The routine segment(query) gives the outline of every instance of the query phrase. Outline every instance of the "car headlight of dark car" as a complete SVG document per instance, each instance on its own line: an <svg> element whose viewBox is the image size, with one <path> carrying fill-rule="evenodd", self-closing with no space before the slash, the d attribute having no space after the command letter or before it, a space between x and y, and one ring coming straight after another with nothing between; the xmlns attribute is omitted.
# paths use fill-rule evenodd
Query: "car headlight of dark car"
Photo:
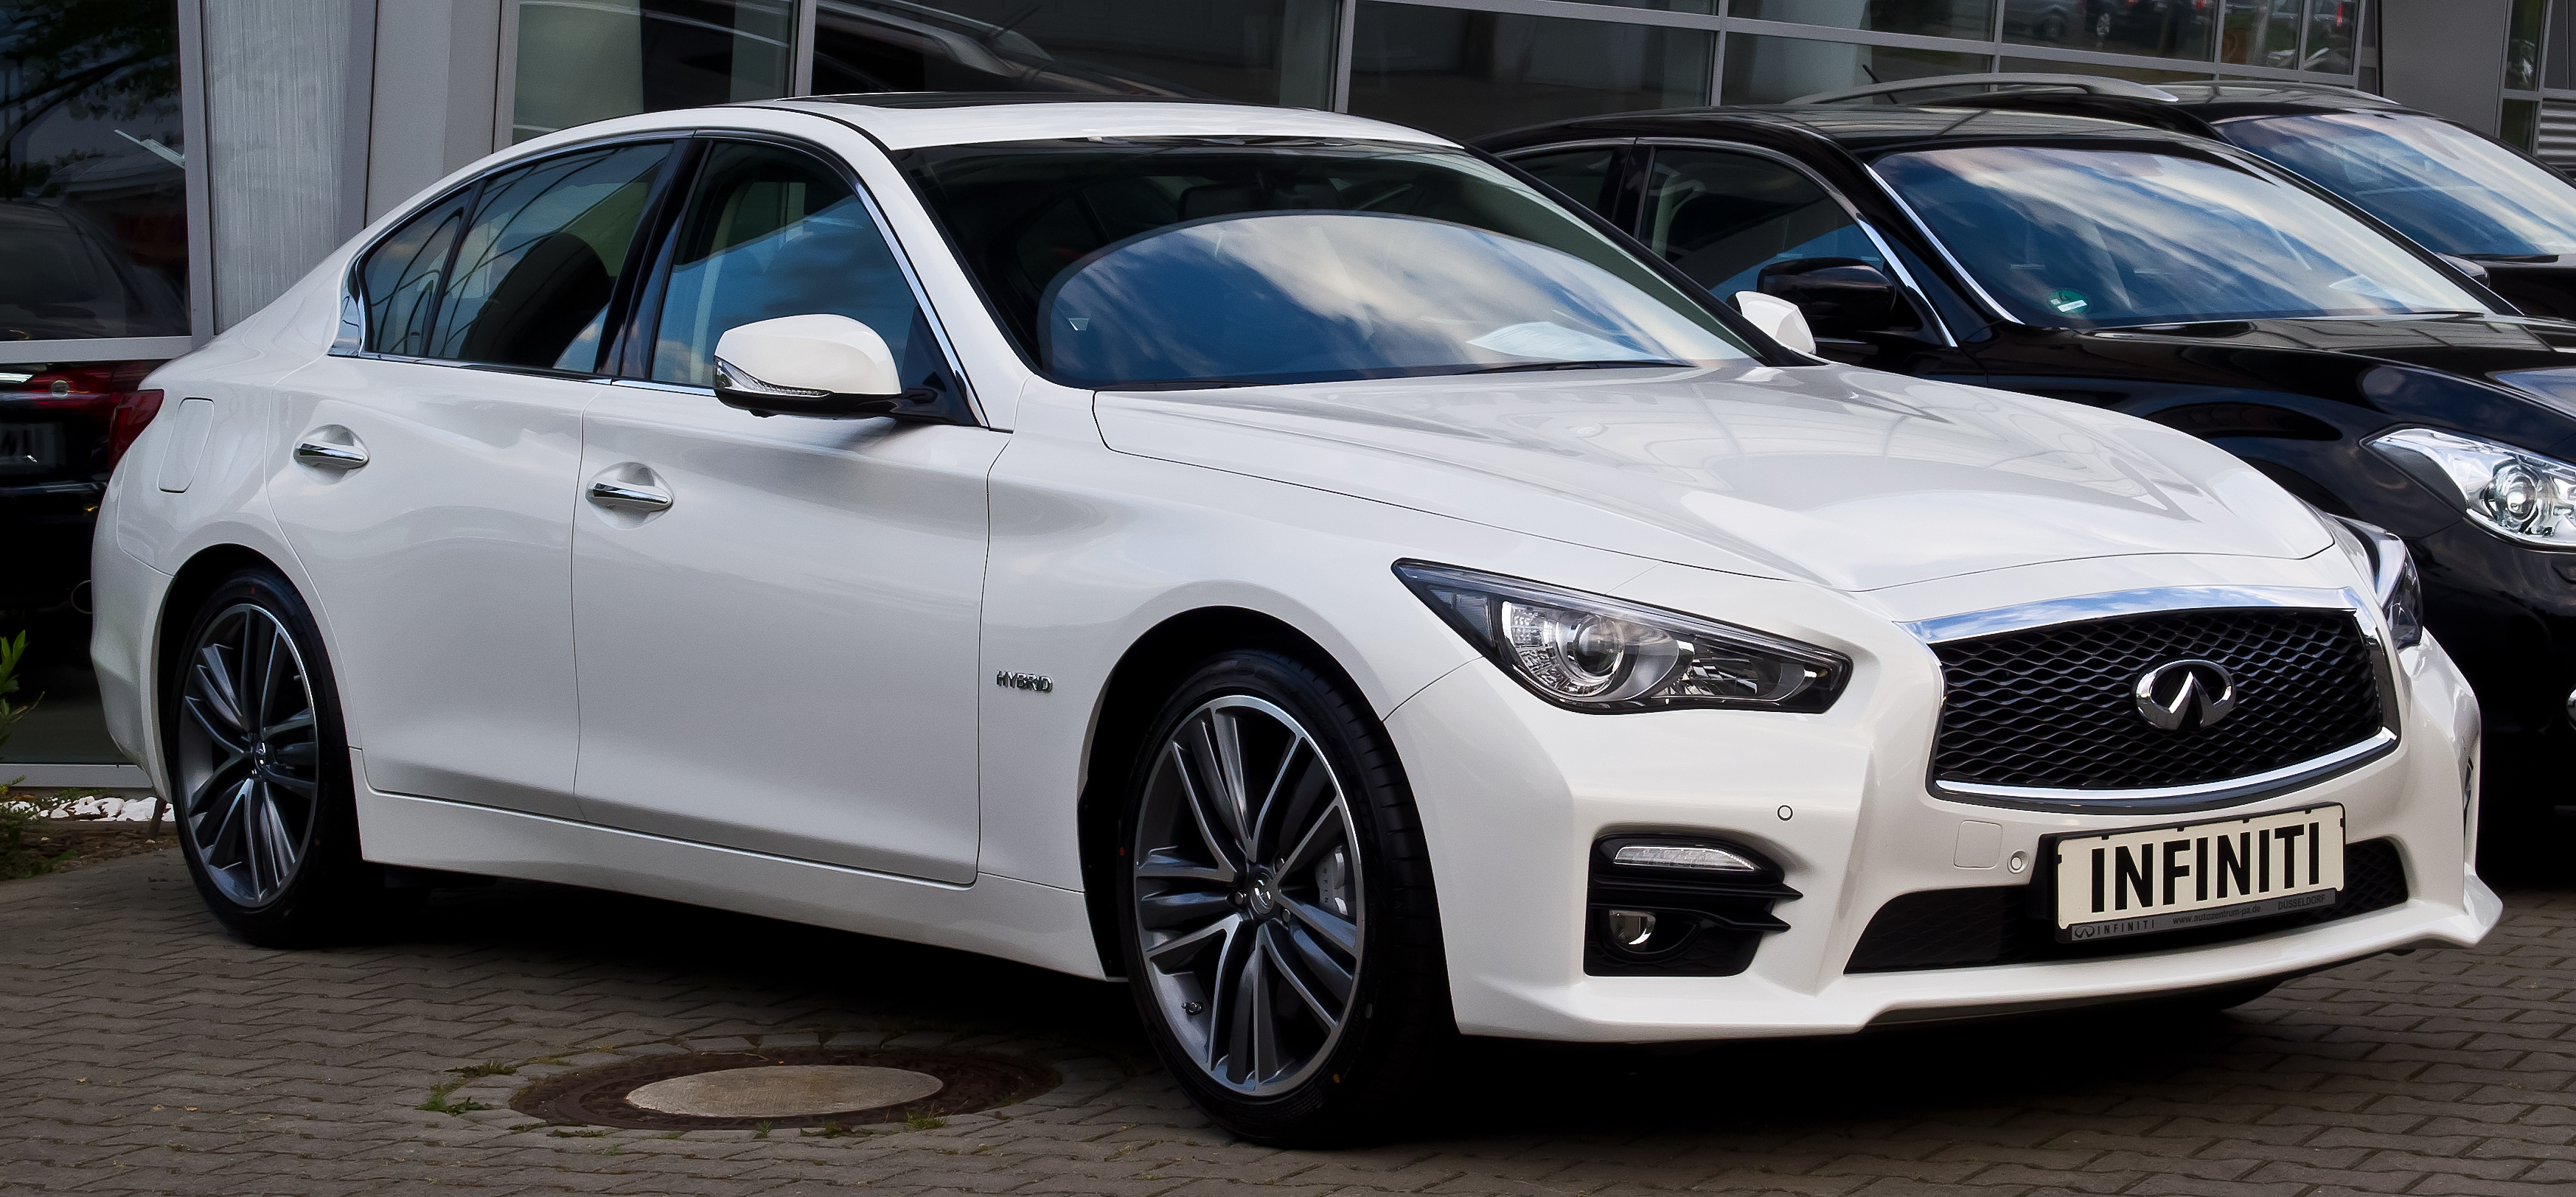
<svg viewBox="0 0 2576 1197"><path fill-rule="evenodd" d="M1399 577L1440 616L1522 685L1560 707L1599 713L1706 707L1814 713L1828 709L1849 677L1850 659L1830 650L1686 614L1494 574L1407 560L1394 566Z"/></svg>
<svg viewBox="0 0 2576 1197"><path fill-rule="evenodd" d="M2426 428L2404 428L2371 438L2364 443L2408 468L2408 472L2454 501L2471 520L2504 537L2522 543L2560 548L2576 548L2576 466L2480 437Z"/></svg>

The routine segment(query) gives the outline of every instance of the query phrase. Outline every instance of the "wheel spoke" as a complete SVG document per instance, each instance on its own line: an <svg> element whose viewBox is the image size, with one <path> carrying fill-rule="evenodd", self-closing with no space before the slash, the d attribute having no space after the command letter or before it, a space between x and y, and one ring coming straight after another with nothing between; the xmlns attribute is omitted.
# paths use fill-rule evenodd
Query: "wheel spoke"
<svg viewBox="0 0 2576 1197"><path fill-rule="evenodd" d="M208 643L200 649L198 662L193 671L198 684L192 687L217 718L225 722L233 731L236 738L249 736L252 730L243 714L230 667L223 658L221 646Z"/></svg>
<svg viewBox="0 0 2576 1197"><path fill-rule="evenodd" d="M1158 850L1146 856L1136 868L1135 875L1138 880L1162 880L1194 882L1219 886L1230 885L1237 874L1221 862L1214 866L1204 865L1173 854L1166 850Z"/></svg>
<svg viewBox="0 0 2576 1197"><path fill-rule="evenodd" d="M1322 1028L1328 1033L1339 1025L1339 1015L1327 1006L1300 974L1300 970L1278 944L1281 934L1273 927L1265 925L1260 934L1260 945L1269 959L1271 967L1304 1004ZM1337 995L1337 1000L1347 1001L1347 987Z"/></svg>
<svg viewBox="0 0 2576 1197"><path fill-rule="evenodd" d="M283 886L286 880L293 875L297 852L296 843L273 796L265 793L264 788L259 805L258 840L263 850L262 857L267 863L268 882L261 889L263 895Z"/></svg>
<svg viewBox="0 0 2576 1197"><path fill-rule="evenodd" d="M1205 721L1217 769L1217 785L1229 823L1237 839L1237 846L1244 860L1259 860L1259 851L1254 841L1240 724L1234 716L1221 712L1211 712Z"/></svg>
<svg viewBox="0 0 2576 1197"><path fill-rule="evenodd" d="M1192 775L1191 755L1180 743L1169 747L1170 767L1181 788L1183 801L1189 810L1193 824L1212 855L1224 869L1229 883L1249 867L1247 861L1236 853L1234 836L1222 821L1222 811L1211 811L1209 801L1198 781Z"/></svg>
<svg viewBox="0 0 2576 1197"><path fill-rule="evenodd" d="M1317 934L1331 947L1344 956L1356 959L1358 951L1358 930L1356 925L1314 905L1297 899L1283 897L1282 902L1294 918Z"/></svg>
<svg viewBox="0 0 2576 1197"><path fill-rule="evenodd" d="M207 697L192 695L182 699L182 709L223 755L236 758L248 756L249 746L245 734L229 726L220 725L216 720L224 718L215 701Z"/></svg>
<svg viewBox="0 0 2576 1197"><path fill-rule="evenodd" d="M1222 948L1229 945L1234 931L1242 924L1241 916L1228 916L1197 930L1165 941L1146 950L1146 961L1160 971L1171 972L1195 959L1198 954L1213 944Z"/></svg>
<svg viewBox="0 0 2576 1197"><path fill-rule="evenodd" d="M1269 848L1283 838L1287 827L1293 825L1302 815L1302 811L1291 809L1296 799L1308 796L1311 786L1300 786L1292 790L1291 783L1310 775L1312 771L1299 769L1311 752L1311 742L1300 736L1291 742L1264 790L1253 818L1254 838L1262 849L1257 855L1270 855Z"/></svg>
<svg viewBox="0 0 2576 1197"><path fill-rule="evenodd" d="M1338 799L1324 808L1317 816L1296 845L1280 862L1279 872L1293 873L1312 864L1341 838L1343 809Z"/></svg>
<svg viewBox="0 0 2576 1197"><path fill-rule="evenodd" d="M1232 1045L1240 1038L1241 1010L1247 998L1244 991L1245 969L1252 956L1250 936L1240 933L1240 921L1231 926L1213 969L1209 987L1208 1036L1206 1065L1211 1073L1223 1078L1221 1061L1230 1058L1240 1059Z"/></svg>
<svg viewBox="0 0 2576 1197"><path fill-rule="evenodd" d="M1243 986L1247 1000L1243 1004L1243 1019L1249 1042L1250 1067L1247 1078L1257 1083L1276 1075L1280 1070L1280 1047L1277 1022L1276 998L1266 953L1248 953Z"/></svg>
<svg viewBox="0 0 2576 1197"><path fill-rule="evenodd" d="M211 864L215 862L216 850L231 839L253 782L248 776L226 784L220 796L213 793L217 782L222 776L218 774L210 777L197 794L191 796L192 832L201 848L201 856ZM220 799L210 803L209 798Z"/></svg>
<svg viewBox="0 0 2576 1197"><path fill-rule="evenodd" d="M1179 926L1192 926L1234 913L1234 906L1230 895L1226 893L1200 891L1138 896L1140 926L1161 929Z"/></svg>
<svg viewBox="0 0 2576 1197"><path fill-rule="evenodd" d="M1296 972L1309 975L1329 992L1336 1002L1346 1004L1350 998L1354 979L1352 973L1329 953L1313 934L1303 927L1289 928L1285 935L1300 967Z"/></svg>
<svg viewBox="0 0 2576 1197"><path fill-rule="evenodd" d="M315 716L309 707L290 717L267 724L264 730L267 738L273 742L282 738L301 733L309 737L312 733L316 723Z"/></svg>
<svg viewBox="0 0 2576 1197"><path fill-rule="evenodd" d="M263 621L248 621L255 630L246 638L245 669L250 670L252 661L257 663L250 683L252 708L246 712L254 721L254 729L265 738L268 718L275 708L277 685L281 671L278 660L281 639L274 625Z"/></svg>

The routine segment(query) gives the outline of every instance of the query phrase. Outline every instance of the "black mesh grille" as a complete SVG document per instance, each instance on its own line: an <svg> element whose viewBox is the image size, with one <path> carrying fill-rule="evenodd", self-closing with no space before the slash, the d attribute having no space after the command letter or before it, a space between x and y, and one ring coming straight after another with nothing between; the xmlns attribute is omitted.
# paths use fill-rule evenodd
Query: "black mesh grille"
<svg viewBox="0 0 2576 1197"><path fill-rule="evenodd" d="M1866 928L1845 970L1852 973L1918 970L2094 958L2177 950L2327 922L2402 904L2410 895L2400 855L2392 840L2376 839L2347 846L2344 887L2334 905L2266 918L2135 936L2065 943L2057 942L2052 921L2030 908L2034 890L2028 885L1924 891L1902 895L1882 906Z"/></svg>
<svg viewBox="0 0 2576 1197"><path fill-rule="evenodd" d="M1937 644L1947 690L1934 761L1937 780L2028 787L2092 789L2142 789L2206 784L2265 772L2319 757L2374 736L2383 723L2368 647L2349 613L2298 609L2221 609L2167 612L2079 622ZM2197 658L2223 664L2233 677L2237 706L2218 726L2168 731L2153 727L2138 713L2134 691L2139 678L2159 664Z"/></svg>

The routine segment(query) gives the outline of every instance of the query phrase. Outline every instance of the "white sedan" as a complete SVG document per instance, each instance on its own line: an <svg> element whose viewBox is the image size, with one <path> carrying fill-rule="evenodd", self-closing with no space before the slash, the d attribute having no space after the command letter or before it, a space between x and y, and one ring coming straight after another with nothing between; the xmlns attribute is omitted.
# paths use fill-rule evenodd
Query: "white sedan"
<svg viewBox="0 0 2576 1197"><path fill-rule="evenodd" d="M114 477L98 521L96 658L116 739L176 801L189 867L216 917L253 942L296 945L364 931L444 872L544 878L945 945L1130 984L1164 1058L1210 1114L1246 1136L1285 1144L1385 1132L1456 1033L1611 1042L1782 1036L2162 995L2225 1005L2298 974L2393 949L2477 943L2500 909L2471 867L2479 717L2469 690L2413 616L2413 571L2397 542L2319 515L2228 454L2174 430L2070 404L1845 368L1800 354L1794 314L1762 332L1509 170L1424 133L1345 116L1229 105L906 95L787 101L625 117L539 138L468 168L386 216L258 315L152 377L168 401Z"/></svg>

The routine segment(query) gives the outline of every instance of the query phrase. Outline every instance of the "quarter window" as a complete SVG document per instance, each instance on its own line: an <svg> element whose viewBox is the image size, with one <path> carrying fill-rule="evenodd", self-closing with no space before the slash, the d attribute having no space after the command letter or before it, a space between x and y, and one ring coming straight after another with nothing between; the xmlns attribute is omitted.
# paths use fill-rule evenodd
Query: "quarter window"
<svg viewBox="0 0 2576 1197"><path fill-rule="evenodd" d="M473 218L459 242L427 356L467 362L586 372L593 371L617 279L628 268L640 219L670 146L659 143L566 155L493 175L480 187Z"/></svg>
<svg viewBox="0 0 2576 1197"><path fill-rule="evenodd" d="M359 273L367 320L366 351L397 356L420 357L428 354L437 302L472 193L470 189L437 204L408 221L366 253Z"/></svg>
<svg viewBox="0 0 2576 1197"><path fill-rule="evenodd" d="M711 386L713 348L725 331L744 324L790 315L839 314L866 324L883 338L912 385L944 390L946 369L902 268L866 205L838 171L810 154L775 145L726 141L709 150L681 223L659 312L650 377L661 382Z"/></svg>
<svg viewBox="0 0 2576 1197"><path fill-rule="evenodd" d="M1537 154L1513 159L1513 164L1597 213L1608 215L1611 210L1612 197L1609 191L1615 152L1608 148L1590 148Z"/></svg>
<svg viewBox="0 0 2576 1197"><path fill-rule="evenodd" d="M1774 263L1813 258L1853 259L1886 271L1888 265L1874 243L1835 198L1808 176L1785 164L1748 154L1685 149L1660 149L1654 155L1639 237L1718 297L1730 297L1740 291L1757 290L1761 268Z"/></svg>

